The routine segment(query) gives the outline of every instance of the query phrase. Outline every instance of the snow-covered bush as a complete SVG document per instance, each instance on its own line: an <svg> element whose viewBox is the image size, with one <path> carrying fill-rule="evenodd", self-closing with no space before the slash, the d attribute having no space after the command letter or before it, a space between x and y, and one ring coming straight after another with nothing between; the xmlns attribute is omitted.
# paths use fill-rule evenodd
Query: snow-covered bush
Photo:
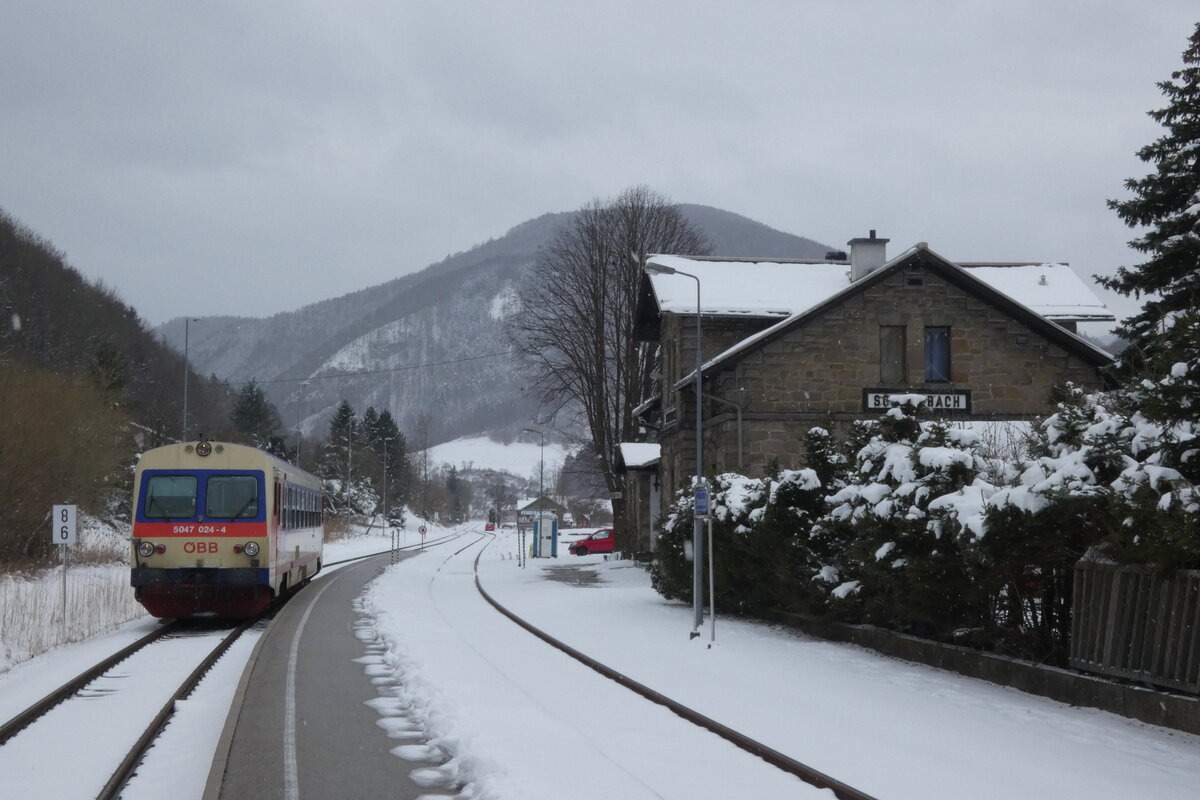
<svg viewBox="0 0 1200 800"><path fill-rule="evenodd" d="M811 468L757 480L730 474L717 477L714 492L718 605L735 611L791 610L860 622L1055 663L1065 663L1070 630L1073 569L1085 555L1128 563L1151 563L1163 569L1200 566L1200 420L1200 318L1178 332L1172 360L1156 360L1157 375L1115 390L1090 394L1069 385L1058 392L1054 414L1034 426L1021 458L994 452L976 431L922 419L924 397L902 394L879 420L853 424L841 446L824 429L814 428L805 439ZM666 517L654 567L654 584L665 596L691 600L691 493L681 493Z"/></svg>
<svg viewBox="0 0 1200 800"><path fill-rule="evenodd" d="M336 516L364 516L372 514L380 507L380 499L369 479L365 476L356 478L348 488L337 478L327 478L322 481L327 513Z"/></svg>
<svg viewBox="0 0 1200 800"><path fill-rule="evenodd" d="M1200 503L1194 482L1197 469L1196 420L1186 416L1199 398L1196 380L1187 375L1200 367L1180 362L1170 366L1160 380L1143 379L1129 388L1089 395L1071 386L1039 430L1041 439L1037 457L1022 464L1019 479L996 493L990 503L986 529L993 532L1014 525L1019 518L1065 537L1079 538L1073 550L1080 557L1088 547L1100 547L1108 558L1125 563L1151 563L1165 569L1200 565Z"/></svg>
<svg viewBox="0 0 1200 800"><path fill-rule="evenodd" d="M731 473L715 477L711 501L713 524L716 602L725 612L758 613L774 609L792 609L804 601L804 584L800 577L811 572L815 562L807 541L812 522L823 506L822 487L815 471L809 469L776 471L770 477L755 479ZM680 492L664 519L651 572L652 584L665 597L692 601L692 569L693 499L690 492Z"/></svg>
<svg viewBox="0 0 1200 800"><path fill-rule="evenodd" d="M817 520L810 538L829 543L827 558L813 577L828 590L830 609L839 617L932 636L943 635L963 626L976 602L959 532L976 524L973 504L981 502L991 487L975 477L987 466L974 449L979 437L972 431L919 420L925 398L917 394L893 397L894 406L883 415L870 439L857 451L847 485L827 497L828 511ZM971 521L956 522L963 513L972 517Z"/></svg>

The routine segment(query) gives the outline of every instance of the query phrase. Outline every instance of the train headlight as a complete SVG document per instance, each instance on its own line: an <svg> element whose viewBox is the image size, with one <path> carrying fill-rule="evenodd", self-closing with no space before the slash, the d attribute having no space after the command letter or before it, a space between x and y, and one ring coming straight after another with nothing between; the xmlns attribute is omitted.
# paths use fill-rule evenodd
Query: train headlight
<svg viewBox="0 0 1200 800"><path fill-rule="evenodd" d="M153 543L144 541L138 545L138 555L144 558L148 558L155 553L155 547Z"/></svg>
<svg viewBox="0 0 1200 800"><path fill-rule="evenodd" d="M253 541L245 544L243 549L245 554L248 556L253 557L258 555L260 548L258 543Z"/></svg>
<svg viewBox="0 0 1200 800"><path fill-rule="evenodd" d="M212 451L212 446L210 442L206 441L199 441L195 447L195 451L198 456L205 457L209 456Z"/></svg>

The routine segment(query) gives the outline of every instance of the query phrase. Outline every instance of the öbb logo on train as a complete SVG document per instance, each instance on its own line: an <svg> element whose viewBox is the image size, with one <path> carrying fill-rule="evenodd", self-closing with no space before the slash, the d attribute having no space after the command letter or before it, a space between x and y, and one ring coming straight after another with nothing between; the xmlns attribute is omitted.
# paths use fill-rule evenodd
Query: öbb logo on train
<svg viewBox="0 0 1200 800"><path fill-rule="evenodd" d="M195 553L214 554L218 552L218 543L214 541L206 542L202 541L200 542L186 542L183 548L185 553L191 554Z"/></svg>

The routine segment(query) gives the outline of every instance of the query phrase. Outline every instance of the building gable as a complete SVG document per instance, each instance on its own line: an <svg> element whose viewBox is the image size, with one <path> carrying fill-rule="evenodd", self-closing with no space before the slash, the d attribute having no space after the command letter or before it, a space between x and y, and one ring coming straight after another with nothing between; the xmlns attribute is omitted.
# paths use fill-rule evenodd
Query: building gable
<svg viewBox="0 0 1200 800"><path fill-rule="evenodd" d="M1101 380L1096 367L1016 318L986 303L940 273L915 265L915 269L891 273L822 310L784 326L735 357L705 371L705 395L737 403L747 419L782 418L820 420L825 414L846 419L872 417L889 407L889 396L916 392L927 396L939 415L999 419L1026 419L1046 413L1050 386L1069 380L1084 386L1098 386ZM893 360L887 360L889 334L895 334ZM924 285L905 288L908 277L920 277Z"/></svg>
<svg viewBox="0 0 1200 800"><path fill-rule="evenodd" d="M838 308L854 301L884 283L891 283L891 290L901 290L912 295L920 294L925 288L925 275L931 276L957 288L980 304L981 311L985 308L1015 322L1094 369L1109 366L1113 360L1109 354L995 289L990 285L920 244L804 311L793 315L745 339L706 361L702 369L705 376L724 369L797 327L835 312ZM679 379L674 388L685 389L692 379L695 370Z"/></svg>

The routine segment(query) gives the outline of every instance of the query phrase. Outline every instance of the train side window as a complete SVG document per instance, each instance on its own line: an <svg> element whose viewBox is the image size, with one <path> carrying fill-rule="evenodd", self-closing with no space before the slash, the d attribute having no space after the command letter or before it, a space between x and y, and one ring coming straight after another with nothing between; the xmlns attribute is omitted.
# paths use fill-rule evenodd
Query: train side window
<svg viewBox="0 0 1200 800"><path fill-rule="evenodd" d="M184 475L159 475L149 477L146 484L146 494L143 511L144 515L149 518L178 519L194 517L196 513L197 480L194 476Z"/></svg>
<svg viewBox="0 0 1200 800"><path fill-rule="evenodd" d="M208 478L206 490L206 516L210 518L223 519L255 519L258 515L258 480L253 476L214 475Z"/></svg>

